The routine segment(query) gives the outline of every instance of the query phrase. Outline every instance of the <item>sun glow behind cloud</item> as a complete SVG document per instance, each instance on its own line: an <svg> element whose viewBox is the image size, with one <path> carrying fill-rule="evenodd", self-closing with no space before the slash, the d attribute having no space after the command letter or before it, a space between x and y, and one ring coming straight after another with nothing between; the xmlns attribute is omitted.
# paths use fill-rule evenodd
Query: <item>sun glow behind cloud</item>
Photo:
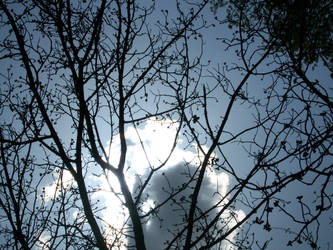
<svg viewBox="0 0 333 250"><path fill-rule="evenodd" d="M182 139L177 138L176 135L179 124L173 121L162 121L150 119L140 127L128 127L125 132L127 141L126 172L126 180L134 196L139 182L139 177L143 181L151 169L158 167L168 159L166 164L155 174L145 191L146 196L141 207L141 213L147 213L158 204L164 201L166 195L162 185L167 185L166 178L169 178L171 185L180 185L187 181L184 171L192 172L198 167L203 159L203 155L197 148L194 143L185 149L183 147ZM122 197L117 179L111 172L105 174L87 173L86 185L99 186L99 191L94 193L91 197L93 203L99 200L103 203L103 208L99 213L108 242L112 244L116 239L122 243L112 247L115 249L126 249L125 245L129 241L122 234L126 229L129 216ZM177 222L181 215L174 209L173 205L168 202L165 207L161 208L159 216L163 217L163 227L157 218L147 217L143 224L146 237L146 241L148 249L156 249L163 248L162 244L171 227ZM227 174L223 173L216 173L213 168L209 168L203 183L198 202L198 207L206 209L215 204L220 198L226 194L229 183L229 178ZM120 140L118 134L107 145L105 149L109 154L109 161L113 166L117 166L120 156ZM47 195L53 195L57 184L57 180L54 183L46 188ZM73 180L66 170L64 177L66 185L73 184ZM244 213L238 209L235 213L239 220L244 217ZM181 195L189 197L191 190L185 190ZM229 222L228 226L233 226L236 220ZM170 150L174 147L171 155L169 159ZM175 138L177 141L175 148L174 146ZM227 211L222 217L228 215L225 215L231 211ZM79 215L73 213L73 218ZM218 208L212 210L216 213ZM150 238L154 238L153 242Z"/></svg>
<svg viewBox="0 0 333 250"><path fill-rule="evenodd" d="M143 180L150 170L157 167L167 159L167 163L157 173L152 179L150 185L146 188L145 193L149 195L145 200L141 208L142 213L147 213L165 198L165 194L162 188L165 177L169 176L172 184L179 185L187 181L184 175L185 165L189 166L190 171L199 166L204 157L195 144L192 144L184 150L182 138L178 138L177 143L169 159L168 157L173 146L179 124L171 120L163 121L149 119L144 125L138 128L128 127L126 131L127 147L127 157L125 170L127 168L126 179L130 188L134 194L138 185L138 180L140 176ZM198 203L199 207L207 208L214 205L220 198L226 194L229 183L229 178L227 174L223 173L216 173L213 168L209 168L206 173L205 179L201 191ZM177 216L170 207L166 203L165 212L162 207L160 216L165 216L164 221L170 221L165 223L165 228L161 230L159 221L152 219L148 219L144 225L144 230L146 234L146 241L148 249L153 249L163 248L162 244L165 239L164 237ZM120 231L123 226L124 220L129 216L121 201L122 197L117 198L112 193L104 194L109 197L114 196L106 201L106 208L103 212L104 219L111 224L116 226ZM120 156L120 140L118 135L107 146L106 151L110 152L110 163L116 167ZM108 185L107 182L111 184L116 192L120 191L116 178L110 173L107 181L104 178L102 186ZM239 221L243 218L245 214L240 210L236 210L235 215ZM236 218L228 224L231 227L236 223ZM231 212L227 211L223 216ZM204 151L208 150L203 146ZM232 238L234 234L229 237Z"/></svg>
<svg viewBox="0 0 333 250"><path fill-rule="evenodd" d="M131 170L138 174L142 174L146 171L147 167L157 167L167 159L173 146L179 124L170 120L164 121L149 119L142 128L128 127L126 131L127 147L127 159L126 164ZM171 166L183 161L191 162L199 159L194 149L194 145L188 150L183 150L180 146L182 143L182 139L178 139L177 145L167 163L167 166ZM117 166L120 155L120 140L118 135L112 141L111 146L108 141L108 147L110 147L110 162L112 165ZM194 164L198 164L198 162L193 162Z"/></svg>

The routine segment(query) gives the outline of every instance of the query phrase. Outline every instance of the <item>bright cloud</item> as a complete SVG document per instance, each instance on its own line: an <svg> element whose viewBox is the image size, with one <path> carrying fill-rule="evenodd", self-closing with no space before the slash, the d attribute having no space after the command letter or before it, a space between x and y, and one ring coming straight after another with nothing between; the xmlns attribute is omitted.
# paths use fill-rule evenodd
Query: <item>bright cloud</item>
<svg viewBox="0 0 333 250"><path fill-rule="evenodd" d="M167 159L173 146L179 124L173 121L164 121L149 119L142 128L128 127L126 131L127 147L127 165L131 170L138 174L143 174L149 166L154 167L158 166ZM174 165L184 160L190 162L194 160L198 160L198 155L189 150L184 150L177 146L168 162L168 166ZM109 141L110 162L112 165L117 166L120 155L120 139L117 135L112 141L111 146ZM177 140L178 145L182 143L182 139Z"/></svg>
<svg viewBox="0 0 333 250"><path fill-rule="evenodd" d="M47 201L60 195L61 190L67 190L75 183L74 180L74 179L70 172L66 170L65 170L61 172L60 171L56 172L53 173L53 176L54 182L44 188L42 192L45 194L46 201Z"/></svg>
<svg viewBox="0 0 333 250"><path fill-rule="evenodd" d="M172 121L160 121L150 119L141 128L128 127L126 131L126 137L128 145L126 166L127 172L126 178L129 185L133 191L134 197L139 185L139 179L143 180L152 169L157 167L167 159L173 146L179 124ZM170 192L180 187L190 179L194 174L203 159L203 154L199 152L193 143L188 151L181 148L182 142L179 138L177 144L165 166L154 175L142 196L144 200L141 209L143 214L147 213L160 204L166 201ZM166 202L158 211L158 216L148 216L144 222L144 229L146 237L147 249L163 249L163 243L172 236L172 231L181 226L184 221L182 221L189 206L193 189L187 188L175 196L175 200ZM214 205L226 194L229 183L229 178L227 174L223 173L216 173L213 168L209 168L206 173L203 185L199 195L198 206L201 211L205 211ZM106 200L106 208L103 212L104 219L117 228L122 228L124 220L128 217L126 210L122 204L121 197L117 198L110 193L105 193L106 197L114 196ZM107 150L110 152L110 164L117 166L120 155L120 143L119 136L116 136L108 146ZM120 191L116 178L110 174L108 181L104 180L103 187L112 183L115 193ZM234 219L229 220L228 226L233 226L236 222L244 217L244 213L238 210L234 212ZM217 213L219 208L217 208L211 211L210 217ZM230 211L228 211L222 216L230 218ZM115 204L119 207L115 211Z"/></svg>
<svg viewBox="0 0 333 250"><path fill-rule="evenodd" d="M52 237L48 236L50 235L42 234L39 238L37 242L37 246L36 248L37 250L50 249L50 243L49 245L50 239Z"/></svg>
<svg viewBox="0 0 333 250"><path fill-rule="evenodd" d="M166 201L171 193L178 190L194 176L196 171L203 159L203 155L194 144L184 150L181 145L183 140L175 138L179 124L173 121L162 121L150 119L144 125L137 128L129 127L125 131L127 143L126 179L134 197L137 193L138 187L152 169L156 168L167 159L167 163L153 176L142 197L141 213L146 214L160 204L165 204L157 210L158 215L153 213L144 219L143 224L148 249L163 249L163 243L172 237L172 233L183 226L187 222L183 220L186 216L189 207L194 184L190 183L188 187L177 194L172 201ZM129 219L128 213L121 195L119 184L115 176L110 171L104 175L100 172L98 176L96 173L88 174L87 185L100 186L99 191L94 193L91 198L93 203L98 200L102 201L104 208L100 213L104 230L110 244L116 239L122 243L112 248L117 249L124 249L128 240L122 235ZM229 176L224 173L216 173L213 168L208 168L202 186L198 200L198 209L203 212L215 205L226 194L229 183ZM110 157L109 161L113 166L117 166L120 156L120 141L119 136L115 136L107 145L106 149ZM234 219L228 221L228 226L232 227L236 222L244 217L244 213L239 210L234 211L226 211L221 217L221 221L225 218L231 218L230 213L234 214ZM58 194L56 188L59 183L59 178L44 190L48 198ZM68 171L65 171L62 176L64 188L70 187L73 183L73 179ZM210 219L218 212L219 208L215 207L209 214ZM170 158L168 158L176 139L177 143ZM73 218L78 215L72 214Z"/></svg>

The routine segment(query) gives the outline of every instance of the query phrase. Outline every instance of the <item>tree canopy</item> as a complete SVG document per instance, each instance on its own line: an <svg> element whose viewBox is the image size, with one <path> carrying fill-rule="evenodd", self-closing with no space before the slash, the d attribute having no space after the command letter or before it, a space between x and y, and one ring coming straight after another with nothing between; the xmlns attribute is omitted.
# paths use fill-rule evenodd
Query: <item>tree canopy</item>
<svg viewBox="0 0 333 250"><path fill-rule="evenodd" d="M309 0L260 1L236 0L206 0L166 1L102 0L71 1L67 0L0 0L0 239L0 246L5 249L271 249L302 244L316 250L329 244L332 228L332 184L333 102L331 85L333 68L333 5L330 1Z"/></svg>

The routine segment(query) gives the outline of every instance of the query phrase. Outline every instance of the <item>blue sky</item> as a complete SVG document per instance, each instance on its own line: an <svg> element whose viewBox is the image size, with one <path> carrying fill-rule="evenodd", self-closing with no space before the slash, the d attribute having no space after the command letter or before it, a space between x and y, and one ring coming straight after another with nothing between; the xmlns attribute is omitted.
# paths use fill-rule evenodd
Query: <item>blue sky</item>
<svg viewBox="0 0 333 250"><path fill-rule="evenodd" d="M188 127L180 123L179 114L149 118L142 122L129 124L125 128L126 140L128 147L126 162L126 179L134 197L138 194L139 188L152 171L162 166L156 173L143 193L139 208L141 215L148 214L142 219L148 249L162 249L165 241L172 239L172 234L184 225L183 219L190 205L191 189L185 190L174 198L182 202L166 201L169 195L195 175L204 157L200 150L207 152L211 142L201 124L205 127L204 109L202 103L196 103L185 113L190 117L196 115L199 121L190 123L198 133L199 146L190 136ZM246 131L247 128L255 125L259 114L265 117L266 105L270 108L279 105L279 98L267 101L267 92L271 91L272 78L269 74L263 78L259 76L251 76L243 88L244 94L252 100L260 100L262 105L257 106L246 102L240 97L235 103L220 140L221 146L214 151L211 158L220 158L220 163L206 169L206 174L198 200L198 208L204 211L224 199L226 204L232 196L226 196L227 191L238 185L237 180L226 171L232 168L239 177L246 177L256 163L255 153L260 153L260 146L265 143L267 130L262 129ZM202 96L206 90L209 97L206 104L210 125L213 129L219 125L225 115L230 99L225 91L231 92L244 77L242 70L229 70L235 65L241 65L242 61L234 54L237 47L226 50L227 46L222 38L230 38L233 31L224 24L220 24L208 6L203 10L202 15L194 23L198 25L205 19L205 27L200 30L200 35L195 36L188 33L188 50L190 63L195 63L199 57L201 62L189 75L194 78L188 90L195 91ZM103 209L96 211L102 226L111 232L121 232L128 222L128 216L116 177L110 172L104 172L93 164L87 148L83 151L88 155L83 157L87 170L85 174L86 186L92 191L91 198L94 205L100 204ZM139 90L135 98L126 103L134 107L126 117L138 118L146 114L174 107L176 98L171 99L169 95L173 94L171 86L161 84L156 77L155 81ZM271 238L268 249L282 249L301 227L295 225L279 208L274 208L269 220L273 231L267 232L263 229L264 223L251 228L255 240L258 240L258 248ZM101 101L102 106L97 117L99 133L105 151L104 160L109 156L109 163L116 167L120 157L120 142L118 130L112 128L108 122L117 121L117 114L108 111L111 98ZM68 220L83 220L85 215L69 192L77 187L68 170L63 172L51 171L38 186L38 191L46 196L46 200L51 205L51 197L60 197L55 185L61 180L69 202L74 202L78 207L68 208ZM314 185L305 185L297 181L284 188L277 196L290 212L299 215L304 200L311 205L309 212L313 212L315 205L314 200L324 180L321 176ZM221 221L216 228L221 229L226 225L231 227L248 213L251 203L255 204L258 193L248 191L236 201L234 209L227 209L221 216ZM165 8L171 21L178 16L174 1L156 1L156 10L147 21L147 29L158 32L158 21L164 22ZM318 221L321 225L319 236L321 249L331 249L333 244L331 237L332 227L332 209ZM70 116L62 114L55 126L64 144L69 146L75 138L75 133ZM140 59L138 55L130 59L126 67L129 73L125 78L130 86L135 80L138 73L148 65L149 58ZM67 83L60 75L70 76L69 72L60 72L50 81L49 89L54 90L54 98L66 98L69 90L62 87ZM320 64L309 75L311 80L318 79L331 97L332 91L330 73ZM273 132L279 132L295 110L302 110L304 103L296 99L281 113L281 124L275 125ZM275 144L287 143L288 148L296 147L299 140L303 146L305 138L296 133L280 133ZM215 249L231 249L235 234L245 234L249 226L245 223L242 227L234 231L229 237L230 242L217 245ZM297 159L287 159L278 166L282 173L290 173L299 167ZM149 46L147 37L139 37L130 49L141 51ZM2 92L6 87L6 60L1 60ZM4 109L1 115L1 126L7 126L11 119L9 110ZM254 184L263 185L266 172L262 171L250 181ZM36 146L34 152L40 162L44 161L48 155ZM273 59L269 56L258 69L266 72L275 66L266 66ZM167 51L171 54L183 49L181 40ZM326 117L318 115L313 127L324 125ZM186 81L178 76L170 79L161 77L166 83ZM288 249L311 249L307 244L295 244ZM117 70L109 75L110 86L117 81ZM17 75L25 73L15 64L10 70ZM208 213L209 220L218 212L219 206ZM285 91L285 84L281 81L275 90ZM332 157L328 156L321 164L330 166ZM222 144L238 133L243 133L230 143ZM313 108L313 113L319 113L326 108L318 106ZM249 219L250 223L263 212L263 208ZM182 1L184 12L189 11L191 7ZM88 94L94 86L94 81L90 81L87 90ZM316 174L310 174L304 180L311 182ZM41 235L41 240L47 241L50 236L46 233ZM275 159L283 158L285 152L279 151ZM306 111L299 115L299 120L306 119ZM270 171L266 180L270 182L273 175ZM170 68L176 72L181 66L177 65ZM125 244L129 241L121 235L121 241ZM69 110L64 100L62 110ZM164 204L156 213L154 209L160 204ZM219 10L217 16L224 16L223 10ZM162 46L166 41L158 40L157 44ZM47 82L46 74L41 74L43 81ZM95 105L92 101L89 106L94 111ZM331 181L328 190L332 196ZM251 49L258 45L260 41L256 41ZM253 58L254 62L260 55L256 54ZM279 149L275 149L269 154L273 155ZM44 41L43 46L47 49L48 43ZM270 138L266 144L273 145ZM55 160L55 156L51 154L50 159ZM18 88L13 92L22 93ZM220 84L229 81L229 85ZM194 236L200 235L200 229ZM45 126L42 131L48 132ZM326 122L333 122L327 118ZM114 37L110 35L112 42ZM265 215L261 219L266 220ZM174 148L175 139L177 143Z"/></svg>

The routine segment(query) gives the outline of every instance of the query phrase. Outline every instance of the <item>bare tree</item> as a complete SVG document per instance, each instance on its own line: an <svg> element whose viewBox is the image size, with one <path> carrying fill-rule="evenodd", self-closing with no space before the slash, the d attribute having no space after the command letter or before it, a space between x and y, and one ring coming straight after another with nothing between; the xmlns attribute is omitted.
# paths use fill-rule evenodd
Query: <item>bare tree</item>
<svg viewBox="0 0 333 250"><path fill-rule="evenodd" d="M319 10L318 5L305 6L302 18L293 12L284 19L282 14L292 8L259 8L246 1L230 1L226 17L216 14L217 26L206 19L212 5L206 1L176 1L173 9L159 11L153 0L151 5L132 0L100 1L39 0L23 1L1 1L1 74L1 115L0 134L1 142L0 231L5 240L0 242L4 248L81 249L145 249L152 246L152 224L159 223L165 241L157 244L166 249L219 249L232 246L244 249L267 248L271 240L260 242L252 233L260 228L268 232L275 230L271 217L281 214L291 218L296 226L288 245L306 240L314 249L318 247L321 215L331 211L332 151L332 100L328 84L310 80L309 67L320 62L331 71L329 46L321 44L311 45L289 36L281 23L286 22L288 30L292 30L300 18L308 21L307 10ZM230 58L221 66L205 61L205 30L214 28L218 33L227 23L231 24L232 34L220 36L221 46L232 52L234 48L238 61ZM142 127L150 122L165 124L174 131L168 140L168 150L158 162L152 162L152 153L143 137ZM106 198L118 200L124 215L117 225L103 217L103 211L109 211L111 218L117 218L119 209L105 207L103 202L96 198L102 192L107 192ZM132 162L128 152L131 146L130 133L135 133L138 139L136 150L145 156L145 162ZM180 145L192 152L192 160L185 157L172 168L168 165ZM221 183L212 184L215 177L223 174L229 177L225 190L221 190ZM289 201L288 189L299 187L295 204ZM232 125L240 119L235 115L243 110L249 114L239 126ZM312 187L318 191L311 198L302 186ZM275 11L281 11L280 20L274 19L271 27L269 21ZM169 214L177 214L170 223L164 221ZM103 179L107 186L90 180L94 178ZM142 165L143 172L136 172L134 165ZM133 186L128 178L134 175L135 179ZM254 16L257 10L267 11ZM323 31L321 40L328 36ZM151 201L152 205L147 209L146 204ZM322 46L322 50L313 49Z"/></svg>

